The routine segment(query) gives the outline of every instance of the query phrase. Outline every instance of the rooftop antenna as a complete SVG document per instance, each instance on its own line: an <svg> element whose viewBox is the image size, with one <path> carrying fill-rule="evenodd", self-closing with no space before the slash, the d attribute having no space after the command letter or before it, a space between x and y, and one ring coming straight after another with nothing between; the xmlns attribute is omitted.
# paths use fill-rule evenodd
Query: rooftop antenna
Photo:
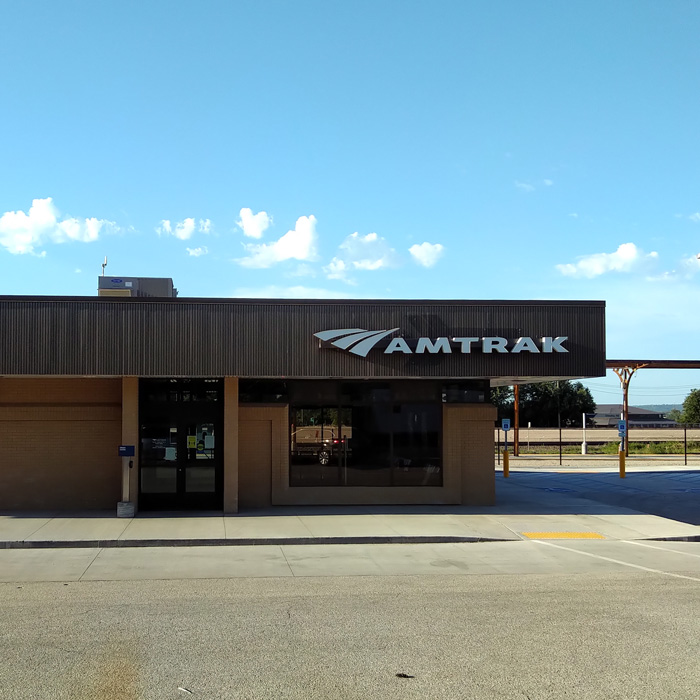
<svg viewBox="0 0 700 700"><path fill-rule="evenodd" d="M105 268L107 265L107 256L105 256L104 261L101 266L102 270L102 271L101 275L104 276Z"/></svg>

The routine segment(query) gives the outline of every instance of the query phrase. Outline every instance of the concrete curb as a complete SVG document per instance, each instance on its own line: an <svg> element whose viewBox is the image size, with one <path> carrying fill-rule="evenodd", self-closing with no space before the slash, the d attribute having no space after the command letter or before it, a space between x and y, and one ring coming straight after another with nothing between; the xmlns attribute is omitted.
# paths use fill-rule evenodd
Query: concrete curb
<svg viewBox="0 0 700 700"><path fill-rule="evenodd" d="M278 538L238 538L226 539L220 538L158 539L91 540L21 541L0 541L0 550L5 549L114 548L162 547L243 546L298 545L335 545L358 544L425 544L458 543L501 542L518 541L522 538L496 538L464 536L349 536L347 537L300 537Z"/></svg>
<svg viewBox="0 0 700 700"><path fill-rule="evenodd" d="M429 544L507 542L532 541L528 538L517 537L505 538L466 536L350 536L346 537L300 537L278 538L239 538L139 539L109 540L74 540L0 541L0 550L49 549L74 549L95 548L100 549L161 547L211 547L307 545L392 544ZM662 536L633 538L640 541L700 542L700 534L686 536Z"/></svg>

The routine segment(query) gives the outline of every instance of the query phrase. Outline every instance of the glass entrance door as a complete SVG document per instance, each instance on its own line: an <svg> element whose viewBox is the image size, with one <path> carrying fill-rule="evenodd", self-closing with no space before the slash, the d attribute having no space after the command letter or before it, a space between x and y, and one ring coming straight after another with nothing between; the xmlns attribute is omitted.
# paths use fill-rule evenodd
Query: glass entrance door
<svg viewBox="0 0 700 700"><path fill-rule="evenodd" d="M140 464L140 480L141 504L144 496L148 497L153 494L176 494L178 490L178 474L179 470L178 453L178 429L176 420L166 422L142 423L141 427Z"/></svg>
<svg viewBox="0 0 700 700"><path fill-rule="evenodd" d="M222 440L222 426L223 412L221 382L217 380L143 380L141 384L140 417L140 509L221 509L223 505Z"/></svg>
<svg viewBox="0 0 700 700"><path fill-rule="evenodd" d="M218 455L216 444L217 428L214 423L203 423L188 423L186 430L186 447L184 463L180 470L183 478L182 490L187 494L212 494L216 491Z"/></svg>

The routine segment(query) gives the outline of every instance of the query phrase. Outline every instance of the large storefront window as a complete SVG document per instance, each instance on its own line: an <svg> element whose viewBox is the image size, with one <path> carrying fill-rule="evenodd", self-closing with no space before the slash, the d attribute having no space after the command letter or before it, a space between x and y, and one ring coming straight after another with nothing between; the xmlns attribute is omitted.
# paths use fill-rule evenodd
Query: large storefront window
<svg viewBox="0 0 700 700"><path fill-rule="evenodd" d="M242 379L239 394L241 403L283 403L289 406L290 434L290 487L345 486L389 487L406 486L443 486L442 443L442 415L444 403L482 403L488 391L488 382L481 380L466 380L447 382L436 380L286 380Z"/></svg>
<svg viewBox="0 0 700 700"><path fill-rule="evenodd" d="M438 386L426 383L376 382L290 382L290 486L442 486L441 438L442 424L442 404Z"/></svg>

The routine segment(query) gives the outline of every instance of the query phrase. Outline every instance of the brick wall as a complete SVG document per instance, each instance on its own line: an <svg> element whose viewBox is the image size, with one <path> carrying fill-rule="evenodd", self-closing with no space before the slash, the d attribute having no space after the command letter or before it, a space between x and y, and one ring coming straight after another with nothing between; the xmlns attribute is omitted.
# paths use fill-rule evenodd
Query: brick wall
<svg viewBox="0 0 700 700"><path fill-rule="evenodd" d="M114 509L121 495L121 466L118 450L122 434L121 396L122 386L121 379L21 378L0 378L0 509L64 510L69 509Z"/></svg>
<svg viewBox="0 0 700 700"><path fill-rule="evenodd" d="M493 505L495 501L495 477L493 432L497 411L491 404L444 404L443 449L446 474L453 474L459 479L462 504L473 505Z"/></svg>
<svg viewBox="0 0 700 700"><path fill-rule="evenodd" d="M272 505L272 481L279 478L279 474L287 468L289 459L288 436L288 410L286 406L274 405L240 405L239 414L238 501L240 507L266 507Z"/></svg>

